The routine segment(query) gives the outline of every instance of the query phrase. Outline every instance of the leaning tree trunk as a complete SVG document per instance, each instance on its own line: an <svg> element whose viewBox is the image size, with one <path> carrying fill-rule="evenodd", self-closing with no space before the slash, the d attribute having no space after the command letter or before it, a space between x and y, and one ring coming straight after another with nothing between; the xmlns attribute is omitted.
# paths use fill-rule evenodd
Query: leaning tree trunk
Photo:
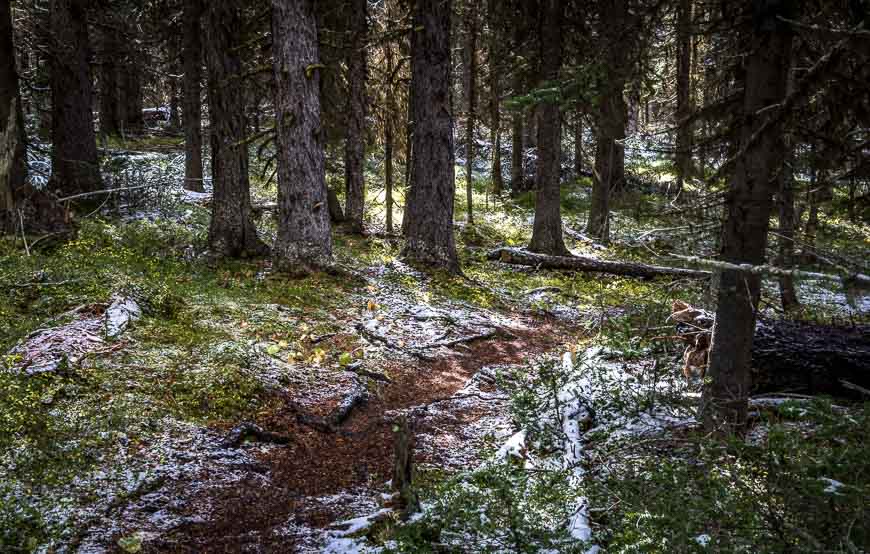
<svg viewBox="0 0 870 554"><path fill-rule="evenodd" d="M367 59L366 45L367 25L367 0L351 0L351 43L347 54L348 78L347 121L344 158L346 194L345 216L347 229L354 233L363 233L363 225L365 197L364 168L365 141Z"/></svg>
<svg viewBox="0 0 870 554"><path fill-rule="evenodd" d="M677 11L677 97L676 116L678 126L676 140L676 186L678 194L682 190L685 179L690 178L692 169L693 127L688 118L693 109L691 103L691 62L692 42L691 38L692 0L679 0Z"/></svg>
<svg viewBox="0 0 870 554"><path fill-rule="evenodd" d="M17 200L26 184L27 172L25 146L26 141L20 95L18 77L15 65L10 5L8 1L0 2L0 80L0 233L13 230L19 222Z"/></svg>
<svg viewBox="0 0 870 554"><path fill-rule="evenodd" d="M202 0L185 0L183 10L183 25L184 31L182 56L184 73L183 78L183 122L185 137L185 189L193 191L204 192L203 175L201 116L201 72L203 56L201 34Z"/></svg>
<svg viewBox="0 0 870 554"><path fill-rule="evenodd" d="M265 254L268 249L257 236L251 213L248 167L249 161L245 136L246 128L243 84L241 80L240 39L238 31L243 25L237 4L231 0L209 0L206 34L208 77L208 96L211 125L210 141L211 145L213 188L212 217L209 230L209 247L213 256L240 257Z"/></svg>
<svg viewBox="0 0 870 554"><path fill-rule="evenodd" d="M536 177L537 189L533 233L529 249L533 252L559 256L570 255L563 241L560 207L561 117L557 98L546 98L538 106L537 173ZM561 26L564 14L562 0L546 0L543 7L543 16L540 29L541 69L540 73L543 85L558 80L562 61Z"/></svg>
<svg viewBox="0 0 870 554"><path fill-rule="evenodd" d="M783 5L766 3L767 9L754 23L744 82L743 123L740 136L741 146L747 153L736 162L726 201L727 219L723 225L721 258L726 262L759 265L764 263L768 229L774 188L771 184L777 160L783 161L777 154L781 125L775 122L756 140L752 138L759 127L778 114L772 109L759 116L760 109L777 105L785 95L791 56L791 27L777 18L792 16ZM757 307L760 294L760 277L723 269L720 275L717 296L716 320L714 325L707 381L703 393L702 412L705 425L709 430L735 430L745 425L750 384L751 354Z"/></svg>
<svg viewBox="0 0 870 554"><path fill-rule="evenodd" d="M296 274L305 274L330 265L332 256L332 245L325 173L323 134L321 120L318 34L313 0L272 0L272 23L275 89L275 104L277 117L279 229L274 249L276 266L281 270Z"/></svg>
<svg viewBox="0 0 870 554"><path fill-rule="evenodd" d="M624 149L622 142L625 137L627 109L623 96L627 60L626 45L620 31L626 24L628 13L625 0L610 0L602 16L601 27L601 36L605 49L605 74L601 80L597 97L597 124L595 166L589 216L586 229L587 234L604 242L609 241L609 218L611 194L622 187L624 179Z"/></svg>
<svg viewBox="0 0 870 554"><path fill-rule="evenodd" d="M453 234L453 217L455 188L454 173L453 121L450 104L450 34L452 7L452 0L420 0L415 4L411 51L411 94L413 106L413 181L407 196L404 227L406 242L402 254L411 261L445 269L451 272L460 272Z"/></svg>
<svg viewBox="0 0 870 554"><path fill-rule="evenodd" d="M469 20L468 25L466 49L467 63L466 68L467 74L465 82L467 88L466 93L467 108L465 183L466 187L467 217L466 221L470 225L474 225L473 210L473 173L474 149L474 138L476 101L477 43L477 2L471 2L468 16Z"/></svg>
<svg viewBox="0 0 870 554"><path fill-rule="evenodd" d="M93 96L89 62L89 45L86 0L52 0L50 5L51 51L51 83L53 112L52 117L52 173L49 185L50 190L57 191L63 196L99 190L101 182L92 110Z"/></svg>

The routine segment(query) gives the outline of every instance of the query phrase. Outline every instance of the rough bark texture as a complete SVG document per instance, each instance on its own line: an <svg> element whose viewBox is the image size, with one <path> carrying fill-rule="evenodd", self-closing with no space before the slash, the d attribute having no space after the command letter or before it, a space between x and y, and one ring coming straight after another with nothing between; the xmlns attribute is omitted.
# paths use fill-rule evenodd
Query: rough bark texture
<svg viewBox="0 0 870 554"><path fill-rule="evenodd" d="M53 102L52 127L52 173L49 185L50 190L59 191L61 196L100 190L101 182L92 110L93 96L89 62L90 55L86 7L86 2L82 0L52 0L50 7L51 50L52 54L51 75L51 85Z"/></svg>
<svg viewBox="0 0 870 554"><path fill-rule="evenodd" d="M476 107L477 39L477 7L476 2L471 2L469 7L466 49L466 90L467 112L465 146L466 152L465 176L467 211L467 216L466 220L469 225L474 225L473 210L473 163L475 155L474 147L475 113Z"/></svg>
<svg viewBox="0 0 870 554"><path fill-rule="evenodd" d="M774 174L780 137L779 125L775 123L757 140L750 143L750 138L771 114L758 115L759 110L777 104L785 95L791 50L791 36L788 25L778 20L779 15L789 16L786 3L760 0L752 3L756 11L752 22L753 28L745 75L741 145L747 144L746 154L736 162L726 201L727 219L723 225L721 257L724 261L760 265L764 263L768 228L774 190L771 181ZM716 320L714 325L707 382L704 388L702 410L707 429L727 431L742 427L745 423L750 382L751 351L760 286L760 277L727 270L721 272L718 285Z"/></svg>
<svg viewBox="0 0 870 554"><path fill-rule="evenodd" d="M19 88L18 76L16 71L12 32L10 2L3 0L0 4L0 232L13 230L18 222L17 201L26 183L27 171L25 151L25 135Z"/></svg>
<svg viewBox="0 0 870 554"><path fill-rule="evenodd" d="M521 111L516 111L512 114L511 137L511 147L512 151L511 160L511 195L517 195L525 190L524 181L525 168L524 165L524 149L523 138L524 134L523 123L523 115ZM515 87L515 94L519 94L519 89Z"/></svg>
<svg viewBox="0 0 870 554"><path fill-rule="evenodd" d="M365 201L364 174L366 99L367 56L365 45L367 33L367 0L351 0L350 21L351 42L347 54L348 76L347 120L344 158L346 194L345 218L348 230L355 233L362 233Z"/></svg>
<svg viewBox="0 0 870 554"><path fill-rule="evenodd" d="M404 229L406 240L403 255L412 261L458 273L459 268L453 233L453 217L455 188L454 173L453 122L450 104L450 24L452 9L452 0L419 0L415 6L412 38L411 68L412 72L411 93L413 108L413 180L407 197Z"/></svg>
<svg viewBox="0 0 870 554"><path fill-rule="evenodd" d="M616 262L581 256L549 256L512 248L501 248L488 253L488 258L510 264L527 266L548 269L604 273L643 278L652 278L662 276L666 276L690 278L709 278L712 274L707 271L658 266L629 262Z"/></svg>
<svg viewBox="0 0 870 554"><path fill-rule="evenodd" d="M314 0L272 0L272 24L275 82L275 102L277 119L279 228L274 250L276 265L279 269L295 274L304 274L330 265L332 255L332 242L328 208L320 98L320 61Z"/></svg>
<svg viewBox="0 0 870 554"><path fill-rule="evenodd" d="M202 150L201 109L201 80L203 52L201 34L202 0L185 0L183 11L183 25L184 31L182 51L183 77L183 121L185 140L185 189L193 191L204 192Z"/></svg>
<svg viewBox="0 0 870 554"><path fill-rule="evenodd" d="M395 101L393 89L394 83L388 81L386 95L387 114L384 120L384 143L385 173L384 177L385 189L386 230L388 234L393 232L393 193L394 175L393 160L394 140L393 119L392 115L395 111ZM387 74L392 76L394 71L394 58L392 45L388 43L385 47L385 55L387 67Z"/></svg>
<svg viewBox="0 0 870 554"><path fill-rule="evenodd" d="M601 80L597 97L596 115L597 119L595 165L589 216L586 229L587 234L604 242L609 241L609 217L611 192L622 187L624 179L624 148L621 141L625 138L627 108L623 95L626 77L627 47L622 31L626 24L628 13L625 0L606 0L601 19L600 39L604 48L604 75Z"/></svg>
<svg viewBox="0 0 870 554"><path fill-rule="evenodd" d="M213 187L212 216L209 232L209 248L214 256L239 257L264 254L267 249L257 236L251 213L248 167L248 150L244 144L245 128L244 91L241 80L242 69L239 54L239 33L242 23L238 7L232 0L211 0L208 5L206 32L206 41L208 76L208 97L210 110Z"/></svg>
<svg viewBox="0 0 870 554"><path fill-rule="evenodd" d="M677 8L677 101L676 114L678 125L676 140L676 186L678 191L682 190L684 180L691 177L692 169L693 128L691 122L686 120L693 110L691 99L691 62L692 46L691 33L692 11L692 0L679 0Z"/></svg>
<svg viewBox="0 0 870 554"><path fill-rule="evenodd" d="M547 98L538 105L537 173L536 178L537 191L533 232L529 251L559 256L570 255L563 241L560 207L561 116L557 98ZM559 77L562 59L561 28L564 11L562 0L546 0L543 4L543 16L541 24L539 41L541 46L541 85L552 86Z"/></svg>

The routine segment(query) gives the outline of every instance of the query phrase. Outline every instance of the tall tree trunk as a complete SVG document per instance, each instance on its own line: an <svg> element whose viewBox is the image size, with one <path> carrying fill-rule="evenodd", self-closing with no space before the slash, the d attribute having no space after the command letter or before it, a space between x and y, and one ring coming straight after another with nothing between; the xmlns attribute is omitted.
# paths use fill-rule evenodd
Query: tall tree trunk
<svg viewBox="0 0 870 554"><path fill-rule="evenodd" d="M785 95L791 56L791 34L789 24L779 21L779 17L793 17L789 10L791 2L778 3L767 0L756 0L750 4L755 8L752 35L745 73L743 115L740 142L747 153L736 162L726 201L727 219L723 226L721 257L726 262L760 265L764 263L770 214L774 189L771 179L781 158L777 153L781 125L774 123L758 140L752 141L753 134L773 113L758 114L761 109L778 104ZM741 428L746 422L750 377L751 350L760 290L760 277L729 271L721 271L717 293L717 307L701 413L708 430L731 431Z"/></svg>
<svg viewBox="0 0 870 554"><path fill-rule="evenodd" d="M320 60L314 0L272 0L272 25L275 84L275 104L277 117L279 230L274 250L276 264L279 269L295 274L304 274L329 266L332 258L332 242L328 209L323 136L321 125L320 84L319 66Z"/></svg>
<svg viewBox="0 0 870 554"><path fill-rule="evenodd" d="M536 174L537 191L533 233L529 251L552 255L570 255L563 241L560 208L560 166L561 144L561 117L557 98L542 100L538 107L537 169ZM543 15L540 29L541 71L542 85L558 80L562 61L561 28L564 12L562 0L545 0L542 7Z"/></svg>
<svg viewBox="0 0 870 554"><path fill-rule="evenodd" d="M511 146L512 150L511 163L511 193L514 197L525 191L524 143L523 114L521 110L515 110L512 115L511 137L512 141ZM520 89L515 87L514 94L518 94Z"/></svg>
<svg viewBox="0 0 870 554"><path fill-rule="evenodd" d="M265 254L268 249L257 236L251 213L248 167L249 162L247 146L244 142L246 130L244 98L244 90L241 79L240 42L239 30L242 26L242 20L237 3L232 0L210 0L208 4L206 35L208 78L208 96L211 124L210 141L211 145L213 186L212 217L209 232L209 247L213 256L240 257Z"/></svg>
<svg viewBox="0 0 870 554"><path fill-rule="evenodd" d="M26 141L17 72L15 67L10 2L5 0L0 3L0 233L13 230L18 222L18 199L25 186L27 175L25 145Z"/></svg>
<svg viewBox="0 0 870 554"><path fill-rule="evenodd" d="M583 111L579 111L575 114L574 129L574 170L575 174L578 178L583 174L584 168L584 164L583 159L584 155L583 148Z"/></svg>
<svg viewBox="0 0 870 554"><path fill-rule="evenodd" d="M611 194L622 188L624 180L624 145L627 109L623 95L626 77L627 51L621 32L629 18L625 0L606 0L601 22L601 39L605 48L605 73L600 83L597 98L597 119L595 167L589 217L587 223L587 234L604 242L609 241L609 215Z"/></svg>
<svg viewBox="0 0 870 554"><path fill-rule="evenodd" d="M452 0L418 0L414 8L411 56L413 119L413 181L407 196L404 227L406 242L402 254L412 261L445 269L451 272L460 272L453 233L453 217L455 186L454 173L453 117L450 108L450 37Z"/></svg>
<svg viewBox="0 0 870 554"><path fill-rule="evenodd" d="M143 109L142 82L141 70L138 66L137 55L135 51L131 51L125 68L122 72L121 79L121 87L123 91L121 98L125 104L123 125L125 132L137 133L141 132L144 126Z"/></svg>
<svg viewBox="0 0 870 554"><path fill-rule="evenodd" d="M795 215L794 188L794 178L792 166L793 158L790 145L788 145L785 162L779 174L778 209L778 221L779 231L777 240L778 246L778 259L777 266L790 270L794 265ZM784 311L792 311L800 306L796 291L793 276L780 276L779 281L781 303Z"/></svg>
<svg viewBox="0 0 870 554"><path fill-rule="evenodd" d="M87 25L86 0L52 0L50 6L51 49L52 53L51 82L53 110L52 121L52 174L49 185L51 191L60 191L61 196L99 190L101 182L92 110L93 94L89 63L90 50Z"/></svg>
<svg viewBox="0 0 870 554"><path fill-rule="evenodd" d="M390 235L393 231L393 183L394 179L393 162L394 137L393 118L395 111L395 103L394 88L395 84L392 80L394 69L394 56L391 43L386 43L385 48L385 55L387 67L387 73L391 80L387 83L386 100L386 113L384 119L384 127L385 189L386 231Z"/></svg>
<svg viewBox="0 0 870 554"><path fill-rule="evenodd" d="M686 120L693 110L691 99L691 65L692 43L691 31L692 17L692 0L679 0L677 12L677 49L678 53L677 70L677 102L676 115L678 127L676 141L676 186L678 194L682 190L685 179L691 178L692 169L693 125Z"/></svg>
<svg viewBox="0 0 870 554"><path fill-rule="evenodd" d="M347 55L349 91L348 90L347 121L344 162L345 168L346 200L345 214L348 230L355 233L362 233L365 201L364 172L366 100L367 53L365 48L367 31L367 0L351 0L351 43Z"/></svg>
<svg viewBox="0 0 870 554"><path fill-rule="evenodd" d="M475 155L474 148L474 138L476 101L477 43L477 2L471 2L469 8L466 50L467 62L466 92L467 108L465 182L466 186L467 216L466 222L470 225L474 225L473 210L473 164Z"/></svg>
<svg viewBox="0 0 870 554"><path fill-rule="evenodd" d="M184 71L183 82L183 121L185 137L185 178L184 185L187 190L204 192L203 177L201 115L201 72L203 56L201 34L202 0L184 0L183 13L183 67Z"/></svg>
<svg viewBox="0 0 870 554"><path fill-rule="evenodd" d="M500 75L500 62L501 50L499 46L498 22L499 17L497 0L488 0L488 16L490 27L488 44L489 66L490 110L490 118L492 153L491 167L492 191L495 197L501 196L504 186L501 164L501 128L500 105L501 88Z"/></svg>
<svg viewBox="0 0 870 554"><path fill-rule="evenodd" d="M101 60L100 71L100 132L105 135L118 136L121 128L119 99L119 83L118 78L121 64L118 55L122 48L120 33L116 26L114 21L110 21L100 34L100 56Z"/></svg>

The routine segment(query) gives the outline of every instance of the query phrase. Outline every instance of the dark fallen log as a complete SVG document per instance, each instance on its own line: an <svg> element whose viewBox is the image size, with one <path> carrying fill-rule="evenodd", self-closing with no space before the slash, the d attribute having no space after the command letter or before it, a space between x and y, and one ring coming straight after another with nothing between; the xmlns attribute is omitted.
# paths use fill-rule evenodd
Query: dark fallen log
<svg viewBox="0 0 870 554"><path fill-rule="evenodd" d="M252 439L260 442L283 445L288 444L293 441L291 437L266 431L254 424L249 422L245 422L233 428L219 445L224 448L237 448L248 439Z"/></svg>
<svg viewBox="0 0 870 554"><path fill-rule="evenodd" d="M837 326L806 322L779 320L760 320L756 326L752 350L752 395L775 393L797 393L811 395L827 395L837 398L855 400L867 400L864 391L870 389L870 326ZM684 356L684 372L687 377L697 373L704 376L714 319L711 313L675 301L672 318L677 322L677 338L688 343Z"/></svg>
<svg viewBox="0 0 870 554"><path fill-rule="evenodd" d="M326 423L332 427L337 427L344 423L350 416L354 408L363 404L368 401L368 392L365 386L357 378L353 387L349 393L345 396L342 399L326 418Z"/></svg>
<svg viewBox="0 0 870 554"><path fill-rule="evenodd" d="M514 248L500 248L490 252L487 258L509 264L529 266L546 269L604 273L649 279L662 276L692 278L708 278L712 275L708 271L650 265L640 263L608 261L582 256L552 256L534 253Z"/></svg>

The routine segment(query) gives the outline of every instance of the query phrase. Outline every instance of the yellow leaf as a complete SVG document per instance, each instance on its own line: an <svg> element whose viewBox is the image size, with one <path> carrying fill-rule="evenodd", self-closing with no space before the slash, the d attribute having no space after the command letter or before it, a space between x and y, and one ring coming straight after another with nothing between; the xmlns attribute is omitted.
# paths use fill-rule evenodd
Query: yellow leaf
<svg viewBox="0 0 870 554"><path fill-rule="evenodd" d="M367 309L370 311L374 311L378 309L378 305L372 300L370 298L367 305Z"/></svg>

